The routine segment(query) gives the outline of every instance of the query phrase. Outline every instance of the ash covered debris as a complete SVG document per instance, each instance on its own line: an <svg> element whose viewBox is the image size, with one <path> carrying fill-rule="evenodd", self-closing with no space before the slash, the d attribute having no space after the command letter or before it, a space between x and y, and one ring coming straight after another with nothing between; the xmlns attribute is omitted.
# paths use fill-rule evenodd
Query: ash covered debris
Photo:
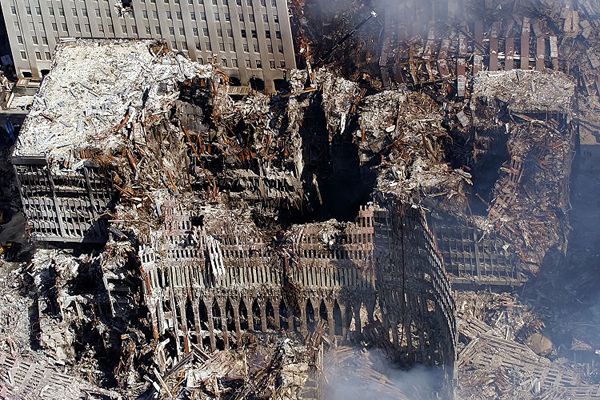
<svg viewBox="0 0 600 400"><path fill-rule="evenodd" d="M543 324L528 312L496 314L467 309L466 303L484 301L497 312L505 306L479 292L456 309L455 301L469 294L450 290L491 286L509 288L534 279L547 259L566 251L569 228L569 182L576 131L594 129L596 92L588 77L595 73L593 17L586 2L579 3L580 27L568 24L576 18L572 8L560 12L544 1L545 17L532 15L526 2L498 7L451 1L445 12L439 3L334 1L327 4L297 1L292 5L299 30L298 44L306 59L306 70L291 71L288 88L273 96L233 89L217 65L199 65L153 41L77 41L60 45L55 66L43 84L18 140L13 158L30 231L41 246L59 246L39 249L23 271L31 286L29 293L14 294L16 308L32 315L31 327L21 319L10 323L31 333L38 352L65 372L95 385L113 388L124 396L147 398L323 398L323 359L339 345L360 343L380 348L392 363L405 369L424 364L435 371L431 391L440 398L451 398L455 382L463 398L597 397L598 386L574 365L549 360L555 352L542 333ZM383 377L381 391L397 399L408 394ZM449 23L466 11L483 17ZM341 349L349 366L361 356ZM374 8L379 17L365 20ZM29 347L21 337L19 352ZM345 35L366 20L352 36ZM581 62L589 71L572 67Z"/></svg>
<svg viewBox="0 0 600 400"><path fill-rule="evenodd" d="M309 343L317 332L325 341L294 351L305 360L296 368L288 364L277 341L262 345L274 353L258 373L265 383L254 382L254 372L236 379L218 371L217 388L207 381L203 390L227 398L246 398L250 393L267 398L318 397L319 382L307 383L324 348L339 342L364 340L385 345L389 356L407 367L417 362L442 369L435 391L446 396L451 390L456 335L452 296L435 243L419 205L421 187L416 183L399 193L384 194L376 185L377 165L385 172L391 168L378 160L362 163L358 146L366 140L355 133L365 126L368 137L387 136L382 154L390 155L401 136L379 130L388 114L373 116L383 100L371 101L357 85L320 68L310 76L300 73L290 96L269 97L255 92L241 98L230 94L219 71L182 61L153 42L81 41L62 45L56 65L36 98L36 105L19 138L14 157L26 213L39 242L93 242L96 247L37 251L29 268L36 288L33 292L38 345L42 351L77 374L93 373L92 381L115 386L128 395L144 392L143 382L149 380L159 396L187 395L199 381L190 365L185 366L189 387L170 375L194 354L206 363L205 354L230 351L238 358L250 338L287 336ZM431 121L426 118L407 127L402 137L411 144L415 159L394 159L397 170L426 169L429 161L442 162L418 147L423 140L439 152L438 136L429 134L426 126L440 126L441 114ZM128 69L121 83L130 86L114 100L92 67L80 68L76 85L73 70L60 74L79 53L92 58L105 55L106 70L119 77L118 66ZM59 110L59 99L70 95L65 107L76 98L66 87L89 85L89 107ZM407 97L391 112L396 123L403 126L402 114L419 108L413 94L402 92ZM349 195L341 193L340 181L357 186ZM221 387L232 378L239 387L232 391ZM410 259L401 269L392 261L399 257ZM342 213L335 209L338 195L346 210ZM107 99L121 102L114 108L107 108ZM299 368L300 378L284 377ZM201 374L209 370L209 364L197 366ZM69 132L81 141L65 141ZM309 385L315 386L313 395L304 393ZM444 186L440 179L427 186ZM75 372L76 362L87 367ZM360 121L360 109L369 117ZM53 203L57 212L47 213ZM331 219L342 214L347 220ZM89 231L98 233L91 241Z"/></svg>

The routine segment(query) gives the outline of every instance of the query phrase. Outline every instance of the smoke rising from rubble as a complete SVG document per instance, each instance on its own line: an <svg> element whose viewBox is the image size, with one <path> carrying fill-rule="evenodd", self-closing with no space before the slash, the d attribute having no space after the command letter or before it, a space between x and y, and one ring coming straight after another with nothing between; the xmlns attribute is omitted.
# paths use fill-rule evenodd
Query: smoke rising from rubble
<svg viewBox="0 0 600 400"><path fill-rule="evenodd" d="M364 399L393 400L432 400L436 398L434 394L439 389L439 385L442 380L441 372L422 366L418 366L408 370L401 370L388 359L381 350L375 349L343 349L341 350L333 350L331 354L325 356L324 371L326 381L324 398L328 400L355 400ZM347 354L352 351L352 355Z"/></svg>

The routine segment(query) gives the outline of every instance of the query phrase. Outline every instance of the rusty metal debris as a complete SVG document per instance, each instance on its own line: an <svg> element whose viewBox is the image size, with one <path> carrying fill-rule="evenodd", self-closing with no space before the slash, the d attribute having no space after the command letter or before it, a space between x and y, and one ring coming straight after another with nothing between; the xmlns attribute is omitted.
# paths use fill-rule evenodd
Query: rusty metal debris
<svg viewBox="0 0 600 400"><path fill-rule="evenodd" d="M51 389L63 397L206 399L324 399L333 380L326 372L332 364L355 370L381 398L417 398L510 399L600 398L599 384L583 366L557 357L563 354L545 333L544 319L510 290L533 282L550 260L560 259L568 250L571 172L577 137L583 151L596 152L600 94L597 8L592 1L579 1L560 11L550 1L442 2L337 0L326 4L295 0L290 6L303 68L291 72L286 87L274 96L235 86L217 65L201 65L155 41L75 40L60 44L52 70L42 83L10 157L28 230L38 247L23 265L0 261L7 271L1 282L0 315L7 323L0 330L0 397L45 396L50 383L77 380L68 390ZM405 386L398 376L374 362L375 351L387 364L406 370L423 365L429 379ZM596 344L573 336L569 351L594 355ZM19 240L3 227L0 238L21 247Z"/></svg>

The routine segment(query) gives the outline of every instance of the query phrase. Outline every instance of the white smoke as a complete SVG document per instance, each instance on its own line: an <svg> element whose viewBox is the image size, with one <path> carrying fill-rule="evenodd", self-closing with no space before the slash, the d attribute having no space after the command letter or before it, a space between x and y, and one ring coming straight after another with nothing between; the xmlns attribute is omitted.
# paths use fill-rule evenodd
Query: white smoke
<svg viewBox="0 0 600 400"><path fill-rule="evenodd" d="M399 369L389 361L381 350L374 349L370 350L343 347L333 350L325 355L324 366L325 385L324 394L325 400L362 400L366 399L389 400L434 400L440 397L435 393L442 383L443 375L440 371L420 366L407 371Z"/></svg>

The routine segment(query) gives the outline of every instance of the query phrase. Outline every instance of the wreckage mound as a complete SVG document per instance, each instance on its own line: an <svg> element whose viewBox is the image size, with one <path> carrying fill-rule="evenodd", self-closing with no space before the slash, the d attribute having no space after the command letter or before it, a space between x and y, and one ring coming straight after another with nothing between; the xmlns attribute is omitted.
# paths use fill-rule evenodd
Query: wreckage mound
<svg viewBox="0 0 600 400"><path fill-rule="evenodd" d="M325 69L292 72L288 93L271 96L253 92L241 96L231 93L226 79L215 67L199 65L150 41L84 41L61 44L55 66L41 88L13 156L24 206L35 240L48 244L65 243L82 251L40 250L31 265L36 283L40 346L58 361L72 366L77 360L112 361L101 369L124 391L139 392L147 379L149 395L193 394L226 398L315 398L319 383L323 350L339 343L367 342L379 346L403 366L425 365L435 370L416 378L441 397L451 396L458 337L451 283L516 284L535 273L547 249L562 244L571 137L568 112L575 85L559 73L500 72L479 74L474 83L472 107L446 103L436 97L402 87L373 93ZM366 374L383 378L372 384L382 397L422 397L421 390L402 385L414 372L398 376L381 366ZM346 370L365 354L335 349ZM80 243L95 243L91 251L83 251ZM495 169L482 175L476 168ZM89 60L102 59L94 68Z"/></svg>

